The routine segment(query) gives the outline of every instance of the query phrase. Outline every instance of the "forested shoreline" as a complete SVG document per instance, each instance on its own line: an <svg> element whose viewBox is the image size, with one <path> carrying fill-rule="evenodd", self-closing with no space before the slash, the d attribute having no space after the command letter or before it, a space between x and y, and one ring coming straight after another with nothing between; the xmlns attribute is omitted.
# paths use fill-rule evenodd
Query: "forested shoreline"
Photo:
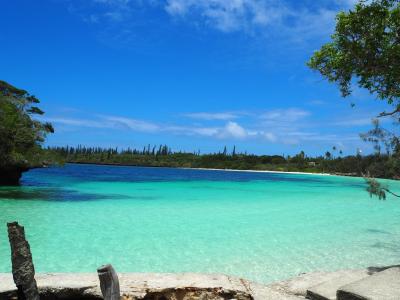
<svg viewBox="0 0 400 300"><path fill-rule="evenodd" d="M221 152L206 154L201 154L197 152L190 152L174 151L166 145L154 146L149 145L141 149L125 149L77 146L79 147L48 147L45 151L48 157L52 157L54 161L69 163L79 163L134 166L157 167L190 168L223 169L292 172L325 173L352 176L364 176L368 174L373 177L399 179L400 169L400 160L394 155L385 155L381 154L344 156L327 151L324 155L313 157L308 156L302 151L294 156L274 155L258 155L236 152L235 148L229 151L225 148Z"/></svg>
<svg viewBox="0 0 400 300"><path fill-rule="evenodd" d="M42 149L42 144L48 134L55 132L51 123L38 121L36 117L45 114L38 106L40 100L26 91L15 87L7 82L0 80L0 178L0 185L14 185L18 184L22 173L30 169L35 168L54 163L48 156L48 152Z"/></svg>

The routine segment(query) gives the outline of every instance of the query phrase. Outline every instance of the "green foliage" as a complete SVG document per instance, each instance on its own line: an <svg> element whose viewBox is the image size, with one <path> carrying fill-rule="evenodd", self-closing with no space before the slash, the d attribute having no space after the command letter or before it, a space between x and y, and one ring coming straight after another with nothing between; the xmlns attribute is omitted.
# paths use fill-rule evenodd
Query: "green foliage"
<svg viewBox="0 0 400 300"><path fill-rule="evenodd" d="M400 87L400 0L374 0L372 1L360 1L352 11L339 13L336 18L337 20L336 29L331 42L323 45L321 49L315 53L308 63L311 68L317 70L330 81L338 84L343 96L351 95L351 86L354 79L359 86L368 90L379 98L385 100L399 108Z"/></svg>
<svg viewBox="0 0 400 300"><path fill-rule="evenodd" d="M19 89L3 81L0 81L0 168L8 168L17 167L28 168L40 164L42 152L40 147L41 143L45 140L46 134L54 132L53 126L49 123L43 123L34 119L34 115L42 115L43 111L36 106L40 101L34 96L29 94L27 91Z"/></svg>

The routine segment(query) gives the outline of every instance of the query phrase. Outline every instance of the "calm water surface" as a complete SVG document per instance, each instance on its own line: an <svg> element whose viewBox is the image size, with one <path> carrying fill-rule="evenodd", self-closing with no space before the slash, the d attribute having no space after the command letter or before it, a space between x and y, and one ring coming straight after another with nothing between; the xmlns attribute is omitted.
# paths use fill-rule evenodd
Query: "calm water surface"
<svg viewBox="0 0 400 300"><path fill-rule="evenodd" d="M17 220L24 225L30 242L37 272L94 272L101 264L112 263L119 272L190 272L223 273L239 276L262 282L269 282L316 270L331 270L400 263L400 201L390 196L384 201L368 198L363 179L329 176L194 170L85 165L70 165L64 167L32 170L23 176L22 186L14 188L6 187L0 188L0 272L11 272L10 255L5 222ZM386 181L393 190L400 192L400 182Z"/></svg>

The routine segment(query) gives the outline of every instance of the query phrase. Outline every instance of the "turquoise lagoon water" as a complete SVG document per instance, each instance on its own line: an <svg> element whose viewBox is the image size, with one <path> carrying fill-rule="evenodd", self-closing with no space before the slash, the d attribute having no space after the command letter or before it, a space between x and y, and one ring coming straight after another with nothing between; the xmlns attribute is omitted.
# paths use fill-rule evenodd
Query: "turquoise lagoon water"
<svg viewBox="0 0 400 300"><path fill-rule="evenodd" d="M385 202L369 198L363 179L331 176L239 172L83 165L71 165L65 167L33 170L24 175L21 188L0 188L0 272L11 272L10 253L6 230L6 222L16 220L24 225L30 243L37 272L95 272L97 267L105 263L112 263L119 272L188 272L225 273L263 282L269 282L316 270L331 270L400 263L400 202L391 196ZM400 182L386 181L393 190L400 192Z"/></svg>

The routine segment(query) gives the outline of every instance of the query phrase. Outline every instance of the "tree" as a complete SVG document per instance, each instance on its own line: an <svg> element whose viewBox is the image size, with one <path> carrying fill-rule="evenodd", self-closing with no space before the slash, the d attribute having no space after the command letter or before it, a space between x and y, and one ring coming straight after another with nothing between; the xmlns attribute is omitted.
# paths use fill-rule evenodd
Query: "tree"
<svg viewBox="0 0 400 300"><path fill-rule="evenodd" d="M320 72L328 81L338 84L343 97L349 96L352 92L352 85L356 84L360 87L366 89L378 99L386 101L391 110L382 112L376 117L392 117L396 123L400 123L400 0L374 0L370 1L360 0L353 9L347 12L341 12L337 15L335 31L330 42L322 46L320 50L316 51L308 62L309 67ZM361 136L364 140L372 142L379 153L383 144L388 155L396 154L399 148L399 135L380 128L378 121L374 121L374 129ZM367 180L370 194L374 194L381 198L382 196L379 191L390 191L377 188L375 181Z"/></svg>
<svg viewBox="0 0 400 300"><path fill-rule="evenodd" d="M328 150L325 154L326 159L330 160L332 156L330 152Z"/></svg>
<svg viewBox="0 0 400 300"><path fill-rule="evenodd" d="M335 31L332 37L332 41L322 46L320 50L315 52L309 61L308 66L318 71L331 82L337 83L344 98L352 93L352 84L357 83L359 87L364 88L379 99L384 100L391 106L391 110L381 112L378 117L392 117L398 124L400 120L400 0L377 0L369 1L361 0L352 11L339 13L336 18L337 22ZM379 122L374 121L375 130L363 135L364 140L374 142L375 147L379 146L376 140L387 145L392 144L392 148L385 150L393 151L396 144L398 134L394 133L390 134L385 133L386 141L382 139L382 132L379 128Z"/></svg>
<svg viewBox="0 0 400 300"><path fill-rule="evenodd" d="M381 127L380 124L379 119L372 120L373 128L366 133L361 134L361 138L365 141L372 143L376 152L379 154L381 153L383 147L387 155L397 154L400 146L400 141L398 136L394 133L388 130Z"/></svg>
<svg viewBox="0 0 400 300"><path fill-rule="evenodd" d="M48 133L53 133L54 129L50 123L37 121L34 117L38 115L43 115L44 113L41 109L36 106L41 102L35 96L31 95L26 91L15 87L4 81L0 81L0 171L6 176L0 180L0 183L5 182L13 183L16 175L19 180L20 170L25 170L31 167L41 165L40 156L41 145Z"/></svg>
<svg viewBox="0 0 400 300"><path fill-rule="evenodd" d="M394 111L387 113L383 112L382 115L394 115L400 112L400 23L400 0L376 0L370 1L361 0L354 9L347 12L340 12L336 18L337 22L335 32L332 36L332 41L322 46L320 50L316 51L308 63L309 67L318 71L331 82L337 83L344 97L350 95L352 83L356 81L359 86L366 89L372 94L394 106Z"/></svg>

